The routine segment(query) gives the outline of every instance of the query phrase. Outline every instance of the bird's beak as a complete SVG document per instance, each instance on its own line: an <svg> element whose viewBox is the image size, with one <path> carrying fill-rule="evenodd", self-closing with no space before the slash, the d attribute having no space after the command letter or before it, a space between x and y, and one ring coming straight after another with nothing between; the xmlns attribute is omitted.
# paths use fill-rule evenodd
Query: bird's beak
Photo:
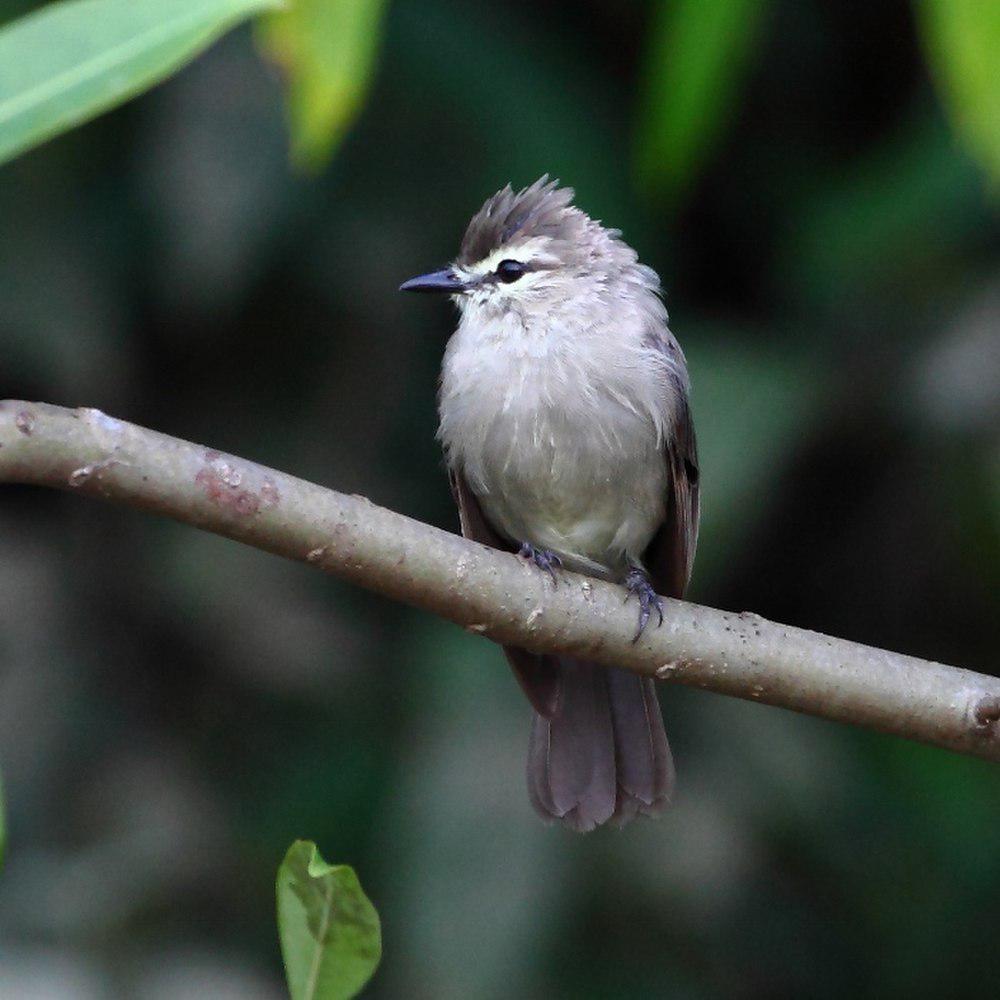
<svg viewBox="0 0 1000 1000"><path fill-rule="evenodd" d="M400 291L453 294L463 292L471 286L450 267L438 271L418 276L405 281L400 287Z"/></svg>

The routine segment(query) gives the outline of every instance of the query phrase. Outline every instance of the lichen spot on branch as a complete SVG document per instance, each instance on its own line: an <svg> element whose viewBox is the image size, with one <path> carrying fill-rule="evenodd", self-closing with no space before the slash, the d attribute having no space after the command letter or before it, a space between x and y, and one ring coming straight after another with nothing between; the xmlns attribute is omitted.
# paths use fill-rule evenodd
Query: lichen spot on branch
<svg viewBox="0 0 1000 1000"><path fill-rule="evenodd" d="M19 432L26 436L30 436L34 429L36 421L36 415L30 410L25 409L18 412L15 418L15 426Z"/></svg>
<svg viewBox="0 0 1000 1000"><path fill-rule="evenodd" d="M206 465L195 475L195 481L203 490L210 502L219 507L229 510L241 517L250 517L280 504L280 491L270 476L265 476L259 491L245 485L246 475L237 465L218 452L209 450L205 452Z"/></svg>

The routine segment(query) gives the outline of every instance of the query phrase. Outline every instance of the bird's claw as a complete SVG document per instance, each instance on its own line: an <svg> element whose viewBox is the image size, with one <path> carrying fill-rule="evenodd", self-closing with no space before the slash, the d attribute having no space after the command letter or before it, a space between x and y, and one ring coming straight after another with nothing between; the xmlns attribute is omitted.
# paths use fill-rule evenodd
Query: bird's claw
<svg viewBox="0 0 1000 1000"><path fill-rule="evenodd" d="M559 585L555 570L562 567L562 562L560 557L550 550L540 549L528 542L523 542L518 553L521 558L532 562L539 568L546 572L551 576L554 585Z"/></svg>
<svg viewBox="0 0 1000 1000"><path fill-rule="evenodd" d="M652 586L647 575L643 570L636 568L631 568L627 574L624 582L627 592L625 600L628 601L631 596L635 595L639 603L639 613L638 628L632 642L636 643L641 637L654 608L658 616L658 626L663 624L664 617L661 599Z"/></svg>

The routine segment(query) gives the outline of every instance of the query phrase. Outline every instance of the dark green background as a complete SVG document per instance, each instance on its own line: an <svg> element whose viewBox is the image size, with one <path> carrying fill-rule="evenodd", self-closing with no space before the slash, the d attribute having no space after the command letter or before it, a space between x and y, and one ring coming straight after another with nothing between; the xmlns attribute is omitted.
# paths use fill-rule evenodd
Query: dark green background
<svg viewBox="0 0 1000 1000"><path fill-rule="evenodd" d="M237 31L164 87L0 170L0 395L87 406L310 478L453 530L457 526L435 437L435 378L454 315L448 303L397 295L399 281L453 257L468 217L494 189L549 173L576 187L582 208L620 229L663 277L673 327L689 356L702 458L704 521L691 598L974 669L996 668L1000 571L1000 227L988 183L946 122L909 4L781 0L767 5L707 152L673 196L636 169L652 8L642 3L396 0L389 6L376 76L362 115L326 172L311 180L288 170L279 78L258 59L248 30ZM273 913L273 873L293 838L314 838L329 861L352 863L382 916L386 953L370 997L929 997L990 994L1000 970L1000 771L985 763L711 694L664 687L661 698L679 769L677 805L661 821L579 837L539 824L529 807L522 774L530 714L496 648L455 628L250 549L140 514L31 489L0 491L0 752L11 838L0 890L0 996L277 998L283 992Z"/></svg>

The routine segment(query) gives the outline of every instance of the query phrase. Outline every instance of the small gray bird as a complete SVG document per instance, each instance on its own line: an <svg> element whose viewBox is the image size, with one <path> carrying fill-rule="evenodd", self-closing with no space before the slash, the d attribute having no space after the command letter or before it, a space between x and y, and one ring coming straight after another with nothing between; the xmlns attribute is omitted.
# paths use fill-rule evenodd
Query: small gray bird
<svg viewBox="0 0 1000 1000"><path fill-rule="evenodd" d="M638 639L653 612L663 622L659 593L680 598L690 575L698 528L698 473L685 358L669 329L656 272L641 264L618 230L607 229L572 205L574 191L544 177L516 194L509 185L489 199L470 221L457 260L447 268L406 281L400 290L447 293L460 308L460 322L445 351L439 399L441 437L464 535L502 550L517 551L555 579L559 567L622 583L639 604ZM535 711L527 765L529 793L536 811L580 831L660 811L671 799L674 770L652 679L570 658L505 647L506 656Z"/></svg>

